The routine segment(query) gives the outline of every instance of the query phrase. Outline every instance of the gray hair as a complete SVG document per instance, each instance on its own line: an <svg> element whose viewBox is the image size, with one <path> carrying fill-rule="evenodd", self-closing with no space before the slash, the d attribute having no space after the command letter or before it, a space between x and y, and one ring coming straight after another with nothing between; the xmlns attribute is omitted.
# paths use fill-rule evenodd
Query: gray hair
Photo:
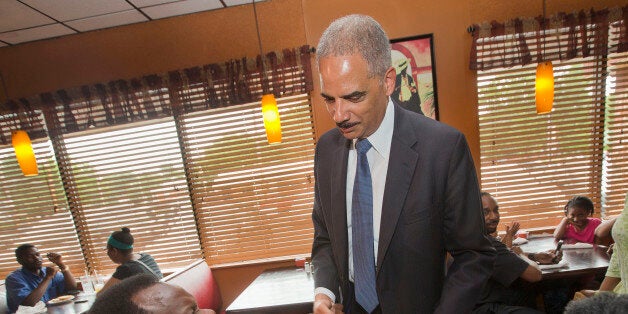
<svg viewBox="0 0 628 314"><path fill-rule="evenodd" d="M324 32L320 38L316 53L316 61L318 66L320 59L330 56L343 56L358 53L363 57L367 64L368 73L370 77L379 76L383 77L388 69L391 67L391 50L389 40L385 32L379 23L369 16L354 14L334 20Z"/></svg>

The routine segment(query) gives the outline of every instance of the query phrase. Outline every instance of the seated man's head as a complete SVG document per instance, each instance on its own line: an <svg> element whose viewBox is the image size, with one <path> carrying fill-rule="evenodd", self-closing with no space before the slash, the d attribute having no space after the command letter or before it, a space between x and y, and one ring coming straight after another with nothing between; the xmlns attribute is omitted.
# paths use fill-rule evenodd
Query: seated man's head
<svg viewBox="0 0 628 314"><path fill-rule="evenodd" d="M140 274L123 280L104 291L98 297L88 312L90 314L120 313L139 314L155 314L166 313L171 314L214 313L214 310L202 310L198 308L195 298L181 287L161 282L149 274Z"/></svg>
<svg viewBox="0 0 628 314"><path fill-rule="evenodd" d="M32 271L36 270L42 267L42 263L43 261L38 250L34 245L30 244L23 244L18 246L15 252L17 262L25 268Z"/></svg>
<svg viewBox="0 0 628 314"><path fill-rule="evenodd" d="M499 209L497 202L492 195L486 192L482 192L481 194L483 211L484 215L485 225L485 229L488 234L492 234L496 232L499 221L500 220Z"/></svg>

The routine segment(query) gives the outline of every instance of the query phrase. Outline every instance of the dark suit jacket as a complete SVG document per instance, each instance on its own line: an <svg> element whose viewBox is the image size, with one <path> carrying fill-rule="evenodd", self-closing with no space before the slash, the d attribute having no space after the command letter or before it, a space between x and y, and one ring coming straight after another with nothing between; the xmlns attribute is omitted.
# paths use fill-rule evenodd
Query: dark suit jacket
<svg viewBox="0 0 628 314"><path fill-rule="evenodd" d="M382 209L377 262L377 291L382 313L462 313L471 311L479 298L484 284L491 274L495 251L484 234L484 222L481 201L475 169L465 138L459 131L438 122L395 106L395 120ZM312 254L316 287L324 287L334 292L340 302L348 303L349 297L347 221L346 214L346 171L350 142L335 128L323 135L317 144L315 159L315 197L313 213L315 232ZM454 257L453 264L446 270L446 250Z"/></svg>

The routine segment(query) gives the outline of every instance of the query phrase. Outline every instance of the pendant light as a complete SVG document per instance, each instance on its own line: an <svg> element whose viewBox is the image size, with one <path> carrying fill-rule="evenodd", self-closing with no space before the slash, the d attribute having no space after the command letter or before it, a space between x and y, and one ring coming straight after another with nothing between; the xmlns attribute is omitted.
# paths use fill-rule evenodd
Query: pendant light
<svg viewBox="0 0 628 314"><path fill-rule="evenodd" d="M36 160L32 146L31 140L26 131L21 130L12 131L12 146L14 147L16 158L20 167L22 171L25 176L34 176L38 174L38 169ZM8 99L9 98L5 84L4 77L0 71L0 79L4 96Z"/></svg>
<svg viewBox="0 0 628 314"><path fill-rule="evenodd" d="M15 150L16 157L19 165L22 171L25 176L33 176L38 174L38 169L34 151L32 147L31 141L26 131L20 130L12 131L12 144Z"/></svg>
<svg viewBox="0 0 628 314"><path fill-rule="evenodd" d="M535 84L535 99L537 114L542 114L551 112L552 110L554 98L554 84L553 67L551 61L542 61L537 66ZM546 18L545 20L546 12L546 1L543 0L543 21L542 25L543 29L543 51L542 55L545 55L545 39Z"/></svg>
<svg viewBox="0 0 628 314"><path fill-rule="evenodd" d="M265 68L264 58L257 14L255 0L253 0L253 4L257 34L260 51L260 55L262 68L262 72L261 81L263 93L262 100L262 114L268 142L269 144L276 143L281 143L281 127L279 114L276 100L273 94L268 91L268 85Z"/></svg>

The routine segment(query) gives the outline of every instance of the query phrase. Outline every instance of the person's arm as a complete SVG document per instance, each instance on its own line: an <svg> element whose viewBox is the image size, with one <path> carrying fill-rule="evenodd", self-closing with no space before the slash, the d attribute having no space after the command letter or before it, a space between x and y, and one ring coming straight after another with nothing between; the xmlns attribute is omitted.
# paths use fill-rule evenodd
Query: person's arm
<svg viewBox="0 0 628 314"><path fill-rule="evenodd" d="M569 219L566 217L564 217L556 228L553 235L556 240L560 240L563 239L566 229L569 223Z"/></svg>
<svg viewBox="0 0 628 314"><path fill-rule="evenodd" d="M331 246L331 242L327 227L327 222L325 219L322 206L320 205L319 184L321 180L318 175L319 159L320 156L318 150L320 148L319 143L315 157L315 189L314 204L312 213L312 217L314 228L314 239L312 247L312 255L311 253L312 263L316 270L313 274L315 284L315 288L322 288L337 298L339 293L338 289L339 285L338 273L333 260L333 254ZM333 313L335 299L325 293L320 293L316 292L313 308L313 313L318 314L324 314Z"/></svg>
<svg viewBox="0 0 628 314"><path fill-rule="evenodd" d="M444 199L444 216L442 233L446 249L454 258L443 286L439 303L435 311L437 313L462 313L471 312L480 298L484 285L491 276L496 253L495 249L485 235L481 198L475 168L465 138L459 133L456 142L451 145L452 153L449 157L449 167L447 175Z"/></svg>
<svg viewBox="0 0 628 314"><path fill-rule="evenodd" d="M64 278L64 282L66 291L77 290L77 285L76 281L68 267L64 263L61 255L56 253L48 253L48 259L53 263L58 266L60 271Z"/></svg>
<svg viewBox="0 0 628 314"><path fill-rule="evenodd" d="M596 241L594 242L598 243L605 239L606 239L611 236L611 231L616 219L616 217L613 218L608 220L603 220L601 224L597 226L594 233L595 233L595 237Z"/></svg>
<svg viewBox="0 0 628 314"><path fill-rule="evenodd" d="M618 285L621 280L621 278L605 276L601 284L600 285L599 291L613 291L617 285Z"/></svg>
<svg viewBox="0 0 628 314"><path fill-rule="evenodd" d="M22 300L21 305L28 306L35 306L35 304L41 300L48 287L51 283L57 271L52 267L46 267L46 274L42 282L28 295Z"/></svg>
<svg viewBox="0 0 628 314"><path fill-rule="evenodd" d="M520 276L520 278L528 282L532 283L540 281L542 278L542 273L539 267L537 262L530 260L526 254L520 254L519 257L528 263L528 266Z"/></svg>
<svg viewBox="0 0 628 314"><path fill-rule="evenodd" d="M105 284L101 290L97 292L97 295L99 295L104 291L108 289L110 287L120 282L122 280L113 277L113 275Z"/></svg>

